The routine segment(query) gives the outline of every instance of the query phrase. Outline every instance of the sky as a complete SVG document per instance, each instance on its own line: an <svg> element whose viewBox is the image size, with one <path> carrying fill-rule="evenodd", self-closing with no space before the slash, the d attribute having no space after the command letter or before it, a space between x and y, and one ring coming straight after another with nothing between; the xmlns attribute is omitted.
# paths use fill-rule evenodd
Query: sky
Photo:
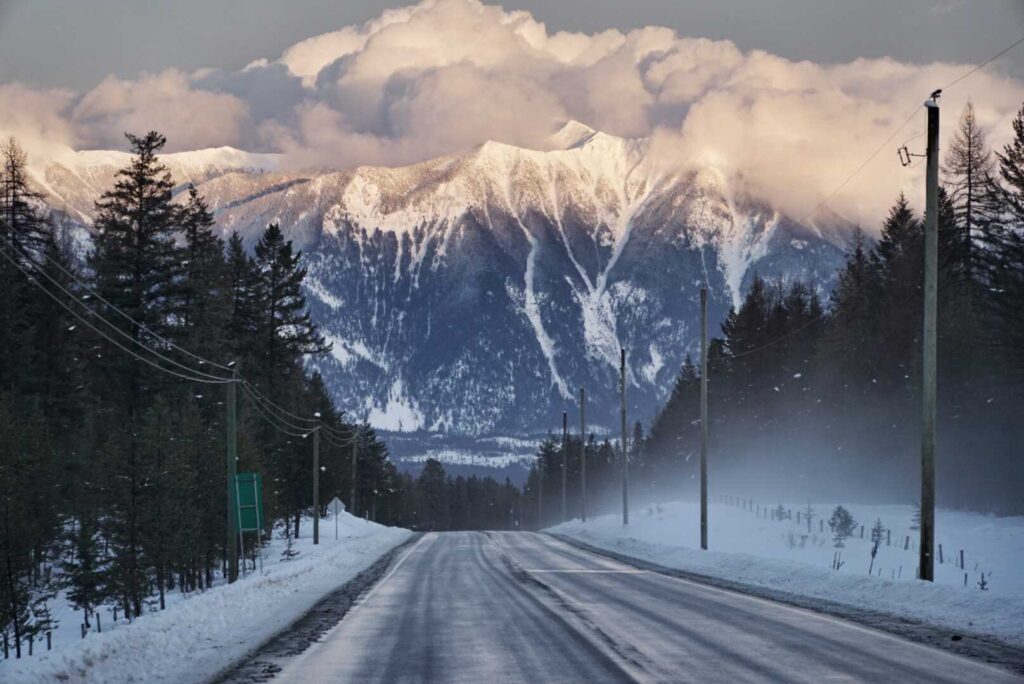
<svg viewBox="0 0 1024 684"><path fill-rule="evenodd" d="M172 66L188 70L208 66L240 68L256 59L278 53L302 39L335 28L372 19L384 9L409 4L400 0L178 0L174 2L143 0L0 0L0 82L19 80L52 87L88 88L111 73L125 78L143 71L159 71ZM781 1L747 0L513 0L500 4L507 9L525 9L554 30L593 32L609 28L629 29L650 25L671 27L681 35L733 40L741 49L762 49L787 58L831 62L882 56L919 63L941 60L973 63L986 57L992 46L1006 44L1024 35L1024 0L785 0ZM1007 65L1024 72L1024 50L1007 57Z"/></svg>
<svg viewBox="0 0 1024 684"><path fill-rule="evenodd" d="M361 164L403 165L467 149L488 139L545 150L552 132L572 118L611 135L647 138L668 167L709 166L794 215L807 211L901 123L907 121L903 135L831 203L854 221L882 214L898 190L917 186L923 169L907 171L895 163L895 145L922 132L924 116L912 116L927 95L1024 35L1024 0L819 0L694 2L686 0L510 0L500 5L471 0L422 0L418 3L314 1L284 3L267 0L0 0L0 135L16 135L34 159L54 158L73 149L124 149L123 132L158 129L169 137L168 152L224 146L282 154L284 166L341 168ZM994 147L1007 141L1010 121L1024 101L1024 45L945 93L944 141L969 97Z"/></svg>

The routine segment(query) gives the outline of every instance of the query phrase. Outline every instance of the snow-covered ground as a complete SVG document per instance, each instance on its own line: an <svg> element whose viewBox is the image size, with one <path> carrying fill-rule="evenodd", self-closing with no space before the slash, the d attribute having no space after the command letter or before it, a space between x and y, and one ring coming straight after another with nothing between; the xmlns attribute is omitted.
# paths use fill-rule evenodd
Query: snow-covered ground
<svg viewBox="0 0 1024 684"><path fill-rule="evenodd" d="M234 585L220 584L205 592L168 593L166 610L149 612L129 625L122 617L114 624L109 608L101 609L103 633L91 632L82 640L80 629L82 616L57 597L51 608L61 623L53 634L53 651L45 652L45 642L36 644L35 656L0 661L0 682L203 682L242 657L306 612L324 595L344 584L412 534L408 530L386 527L343 513L338 518L338 541L335 537L334 518L321 520L321 544L313 546L311 521L304 519L299 540L292 545L299 554L289 561L282 560L283 540L276 539L263 550L263 572L251 570Z"/></svg>
<svg viewBox="0 0 1024 684"><path fill-rule="evenodd" d="M835 549L827 521L834 505L814 504L816 515L825 517L824 532L818 518L812 518L810 534L804 516L798 525L795 514L807 505L788 505L794 519L774 520L756 512L721 504L709 505L709 552L699 551L699 505L694 502L677 502L634 509L628 528L623 528L620 514L600 516L582 523L577 519L554 527L549 531L576 538L589 544L665 566L735 582L920 620L937 626L994 637L1013 645L1024 645L1024 517L1001 518L957 511L937 510L936 543L943 546L943 564L936 563L936 583L916 581L918 532L911 530L913 514L911 506L883 505L845 505L857 522L854 537L845 541L845 548ZM890 546L883 537L870 577L871 557L870 529L877 518L891 531ZM838 571L831 569L836 551L841 551L843 564ZM978 583L984 571L987 588L982 592ZM964 569L958 568L960 549L964 554ZM860 538L860 524L864 524L864 539Z"/></svg>

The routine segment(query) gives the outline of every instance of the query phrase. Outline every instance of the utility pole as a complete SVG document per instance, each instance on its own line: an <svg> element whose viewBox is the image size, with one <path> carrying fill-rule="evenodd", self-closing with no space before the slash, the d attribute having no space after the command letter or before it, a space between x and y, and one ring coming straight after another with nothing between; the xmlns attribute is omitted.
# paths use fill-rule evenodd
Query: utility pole
<svg viewBox="0 0 1024 684"><path fill-rule="evenodd" d="M320 516L319 501L319 435L321 414L317 412L313 414L316 422L313 432L313 541L314 545L319 544L319 520Z"/></svg>
<svg viewBox="0 0 1024 684"><path fill-rule="evenodd" d="M621 432L622 470L622 491L623 525L628 527L629 521L628 494L628 460L626 414L626 400L625 396L626 386L626 353L624 348L620 348L620 398Z"/></svg>
<svg viewBox="0 0 1024 684"><path fill-rule="evenodd" d="M585 412L585 389L581 385L580 390L580 426L581 442L580 451L581 473L581 521L586 523L586 435Z"/></svg>
<svg viewBox="0 0 1024 684"><path fill-rule="evenodd" d="M703 286L701 290L701 413L700 421L701 429L700 486L700 511L701 519L700 523L701 545L702 550L708 549L707 483L708 414L707 399L708 350L707 335L707 287Z"/></svg>
<svg viewBox="0 0 1024 684"><path fill-rule="evenodd" d="M934 466L936 403L937 313L938 189L939 106L937 101L940 91L935 91L926 103L928 144L927 151L925 244L924 257L924 313L922 381L923 412L921 458L921 494L919 560L921 580L934 581L934 552L935 471Z"/></svg>
<svg viewBox="0 0 1024 684"><path fill-rule="evenodd" d="M227 481L227 536L228 580L230 584L238 579L237 512L236 491L237 457L237 411L236 406L238 376L232 361L232 381L227 384L227 414L226 418L227 428L227 447L226 451Z"/></svg>
<svg viewBox="0 0 1024 684"><path fill-rule="evenodd" d="M358 516L356 504L357 487L359 440L361 431L361 427L357 424L353 433L352 456L352 467L351 465L352 477L350 503L352 514Z"/></svg>
<svg viewBox="0 0 1024 684"><path fill-rule="evenodd" d="M564 523L567 519L567 448L568 444L567 437L568 430L567 425L567 411L563 411L562 455L562 481L561 504L561 519Z"/></svg>
<svg viewBox="0 0 1024 684"><path fill-rule="evenodd" d="M543 457L538 457L538 477L537 481L538 485L537 493L538 499L538 530L542 529L543 523L543 461Z"/></svg>

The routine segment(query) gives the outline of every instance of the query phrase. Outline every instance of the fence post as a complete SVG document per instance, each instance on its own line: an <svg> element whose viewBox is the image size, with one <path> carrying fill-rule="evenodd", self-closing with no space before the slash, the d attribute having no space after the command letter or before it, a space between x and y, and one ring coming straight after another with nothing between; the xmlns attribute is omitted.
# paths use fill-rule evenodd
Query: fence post
<svg viewBox="0 0 1024 684"><path fill-rule="evenodd" d="M941 542L938 546L939 556L939 561L940 565L944 563L943 556L943 550Z"/></svg>
<svg viewBox="0 0 1024 684"><path fill-rule="evenodd" d="M50 651L52 647L52 633L49 629L46 634L47 646L47 651Z"/></svg>
<svg viewBox="0 0 1024 684"><path fill-rule="evenodd" d="M97 629L98 633L102 633L101 619L100 613L97 611L95 614Z"/></svg>

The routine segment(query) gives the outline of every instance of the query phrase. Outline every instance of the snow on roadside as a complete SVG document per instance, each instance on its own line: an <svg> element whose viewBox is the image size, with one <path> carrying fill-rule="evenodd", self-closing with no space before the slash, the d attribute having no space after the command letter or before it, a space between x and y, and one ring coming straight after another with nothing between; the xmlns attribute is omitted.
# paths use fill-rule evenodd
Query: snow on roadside
<svg viewBox="0 0 1024 684"><path fill-rule="evenodd" d="M263 574L252 572L233 585L223 584L168 606L167 610L149 613L129 624L79 639L47 653L17 660L0 661L0 681L7 682L194 682L206 681L238 660L309 610L324 595L346 583L412 534L409 530L380 526L342 512L338 520L339 540L334 540L334 519L321 520L321 544L313 546L309 521L304 521L303 534L292 547L300 553L290 561L281 561L283 542L277 539L265 550Z"/></svg>
<svg viewBox="0 0 1024 684"><path fill-rule="evenodd" d="M634 509L628 529L622 527L620 515L601 516L582 523L577 519L548 529L603 549L691 573L922 621L938 627L992 637L1009 644L1024 647L1024 574L1019 569L1024 558L1024 518L995 518L978 514L937 511L938 540L962 541L963 546L949 544L945 564L936 566L936 584L915 580L916 550L902 550L905 539L902 531L896 544L897 524L911 516L910 506L847 506L867 531L876 518L893 527L893 546L881 546L874 564L875 571L881 566L883 574L868 575L871 543L858 537L847 540L843 552L844 566L837 572L830 568L835 549L826 523L823 535L814 519L811 534L793 521L775 521L757 517L754 513L723 505L709 506L709 551L699 551L699 506L691 501ZM964 571L951 564L952 549L964 548L968 586L963 586ZM981 592L976 582L982 570L992 573L988 590ZM827 518L833 507L819 504L816 511Z"/></svg>

